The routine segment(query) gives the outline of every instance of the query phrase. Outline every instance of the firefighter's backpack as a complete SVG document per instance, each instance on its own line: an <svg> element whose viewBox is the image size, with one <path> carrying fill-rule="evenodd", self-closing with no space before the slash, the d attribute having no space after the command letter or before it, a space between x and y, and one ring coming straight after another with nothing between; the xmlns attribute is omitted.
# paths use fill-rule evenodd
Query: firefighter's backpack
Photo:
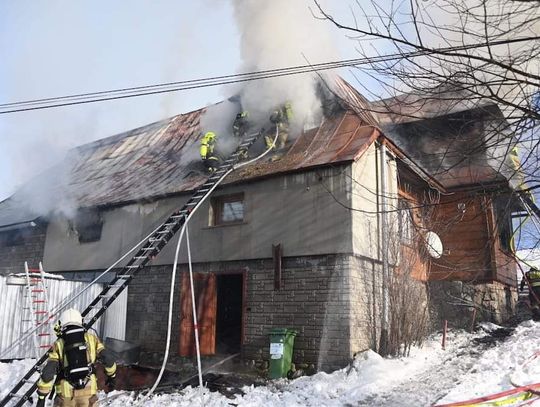
<svg viewBox="0 0 540 407"><path fill-rule="evenodd" d="M75 389L83 389L88 382L92 373L92 366L88 359L87 344L85 340L85 334L86 330L81 326L77 325L67 325L63 330L61 336L64 342L65 365L63 369L63 376L71 385Z"/></svg>

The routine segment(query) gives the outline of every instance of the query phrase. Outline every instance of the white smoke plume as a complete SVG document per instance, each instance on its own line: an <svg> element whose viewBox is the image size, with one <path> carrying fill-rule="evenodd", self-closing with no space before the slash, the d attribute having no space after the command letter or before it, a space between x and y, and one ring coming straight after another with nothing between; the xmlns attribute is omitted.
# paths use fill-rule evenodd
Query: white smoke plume
<svg viewBox="0 0 540 407"><path fill-rule="evenodd" d="M244 72L264 70L331 61L337 59L335 48L327 24L315 18L310 8L314 4L307 0L276 0L264 2L257 0L232 0L236 22L239 31L242 62L239 71ZM241 93L243 108L248 111L253 120L264 120L273 109L288 100L292 102L294 111L293 126L300 127L307 121L317 121L321 113L320 104L315 92L315 84L318 79L317 74L311 73L250 82L242 86Z"/></svg>
<svg viewBox="0 0 540 407"><path fill-rule="evenodd" d="M249 0L231 0L234 11L234 17L240 36L241 63L237 69L241 72L248 72L266 70L337 60L335 49L327 24L315 18L310 7L314 5L309 0L275 0L271 1ZM273 110L288 101L293 104L292 137L305 126L312 127L320 122L322 111L316 92L316 87L319 77L315 72L247 82L232 86L226 89L227 96L240 95L242 109L248 111L250 121L264 127ZM227 102L218 109L229 116L217 120L215 124L207 117L203 119L205 125L220 127L225 124L225 134L230 134L232 121L240 108L239 104ZM209 109L208 116L212 115L214 109Z"/></svg>

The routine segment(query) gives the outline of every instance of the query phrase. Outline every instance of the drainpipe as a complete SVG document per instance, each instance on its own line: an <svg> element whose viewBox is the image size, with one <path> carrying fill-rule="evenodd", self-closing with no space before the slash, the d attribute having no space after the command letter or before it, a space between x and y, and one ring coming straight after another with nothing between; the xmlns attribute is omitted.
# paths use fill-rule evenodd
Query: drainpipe
<svg viewBox="0 0 540 407"><path fill-rule="evenodd" d="M380 190L381 200L381 207L380 211L381 215L381 242L382 272L382 309L381 332L379 347L379 353L384 356L388 354L389 311L389 290L388 283L389 279L388 250L388 242L387 205L386 169L387 159L386 146L382 140L379 147L380 160L381 192Z"/></svg>

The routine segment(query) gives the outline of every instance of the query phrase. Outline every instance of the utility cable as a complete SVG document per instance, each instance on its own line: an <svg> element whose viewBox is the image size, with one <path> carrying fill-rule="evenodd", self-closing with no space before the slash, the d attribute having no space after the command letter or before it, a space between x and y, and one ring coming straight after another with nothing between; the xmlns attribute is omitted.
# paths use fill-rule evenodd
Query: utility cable
<svg viewBox="0 0 540 407"><path fill-rule="evenodd" d="M533 37L517 38L483 43L431 49L426 49L407 52L399 52L391 54L327 62L316 64L311 64L234 74L197 79L134 87L129 87L106 91L92 92L56 97L45 98L0 104L0 114L3 114L65 106L89 103L134 97L187 90L255 80L265 79L333 69L385 62L402 58L410 58L428 55L445 53L510 44L538 40L540 37Z"/></svg>

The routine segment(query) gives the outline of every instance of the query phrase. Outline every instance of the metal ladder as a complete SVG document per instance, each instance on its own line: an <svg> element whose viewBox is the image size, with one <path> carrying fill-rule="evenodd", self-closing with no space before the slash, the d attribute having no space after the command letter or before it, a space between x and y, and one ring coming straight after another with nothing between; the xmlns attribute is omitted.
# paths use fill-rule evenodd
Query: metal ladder
<svg viewBox="0 0 540 407"><path fill-rule="evenodd" d="M101 316L144 266L154 257L158 255L175 234L184 224L187 217L194 208L211 193L212 189L240 160L244 154L255 142L263 132L262 131L244 138L233 154L223 161L216 171L212 173L205 183L197 189L183 207L171 214L141 246L134 256L128 262L103 289L81 314L88 319L84 324L85 329L90 328ZM0 403L0 407L6 406L8 402L14 401L13 406L22 406L31 396L37 388L37 381L31 378L36 372L40 372L47 359L47 353L45 353L14 387ZM27 391L22 390L23 386L28 383L33 383Z"/></svg>
<svg viewBox="0 0 540 407"><path fill-rule="evenodd" d="M39 359L44 349L48 349L51 345L50 308L44 270L41 261L38 269L33 269L29 268L28 263L24 262L26 283L24 290L22 316L22 332L26 332L25 325L30 329L36 328L33 333L33 338L35 354L36 359Z"/></svg>

